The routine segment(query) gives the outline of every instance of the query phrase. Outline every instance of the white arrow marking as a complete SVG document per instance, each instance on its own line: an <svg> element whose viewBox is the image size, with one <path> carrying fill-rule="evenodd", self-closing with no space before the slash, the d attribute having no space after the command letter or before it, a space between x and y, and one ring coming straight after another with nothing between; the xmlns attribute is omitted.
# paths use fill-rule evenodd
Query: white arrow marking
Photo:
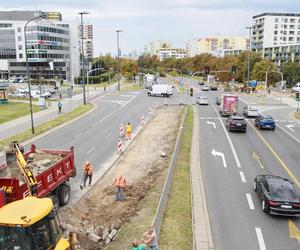
<svg viewBox="0 0 300 250"><path fill-rule="evenodd" d="M293 124L289 124L285 126L293 132L294 132L296 131L292 128L295 127Z"/></svg>
<svg viewBox="0 0 300 250"><path fill-rule="evenodd" d="M209 124L213 125L214 129L216 129L216 126L214 122L207 121L207 124Z"/></svg>
<svg viewBox="0 0 300 250"><path fill-rule="evenodd" d="M227 166L225 158L224 153L219 152L214 149L211 151L211 152L214 157L219 156L222 158L224 168L227 168Z"/></svg>

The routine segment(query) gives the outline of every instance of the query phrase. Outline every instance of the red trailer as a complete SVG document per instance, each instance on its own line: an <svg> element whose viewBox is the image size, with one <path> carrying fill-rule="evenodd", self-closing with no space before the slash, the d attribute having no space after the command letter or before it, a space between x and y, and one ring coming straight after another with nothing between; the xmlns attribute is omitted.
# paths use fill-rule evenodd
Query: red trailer
<svg viewBox="0 0 300 250"><path fill-rule="evenodd" d="M53 200L54 204L64 206L69 202L70 196L70 186L68 183L70 178L76 176L76 169L74 163L74 151L73 146L68 150L36 149L36 145L32 145L30 150L24 153L24 157L26 161L30 160L30 157L35 154L42 154L52 156L57 160L52 161L50 165L40 168L32 169L33 174L37 182L38 187L37 192L37 197L43 197L50 196ZM5 193L5 199L7 203L22 199L27 196L30 196L30 191L27 184L23 180L21 175L11 174L13 171L9 168L12 166L8 163L7 167L0 171L0 187ZM33 160L30 164L34 167L36 163ZM14 173L18 170L14 169Z"/></svg>

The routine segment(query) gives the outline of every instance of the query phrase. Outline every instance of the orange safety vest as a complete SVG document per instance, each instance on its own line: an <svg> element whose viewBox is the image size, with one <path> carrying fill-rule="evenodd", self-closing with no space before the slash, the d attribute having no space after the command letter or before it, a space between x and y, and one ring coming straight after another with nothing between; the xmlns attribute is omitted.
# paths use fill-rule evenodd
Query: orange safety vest
<svg viewBox="0 0 300 250"><path fill-rule="evenodd" d="M126 125L126 133L131 133L132 131L132 125Z"/></svg>
<svg viewBox="0 0 300 250"><path fill-rule="evenodd" d="M118 187L124 188L126 186L126 182L125 177L121 176L120 176L116 178L115 181L115 186Z"/></svg>
<svg viewBox="0 0 300 250"><path fill-rule="evenodd" d="M93 167L90 163L89 165L84 165L84 169L83 167L84 170L84 173L90 175L93 173Z"/></svg>

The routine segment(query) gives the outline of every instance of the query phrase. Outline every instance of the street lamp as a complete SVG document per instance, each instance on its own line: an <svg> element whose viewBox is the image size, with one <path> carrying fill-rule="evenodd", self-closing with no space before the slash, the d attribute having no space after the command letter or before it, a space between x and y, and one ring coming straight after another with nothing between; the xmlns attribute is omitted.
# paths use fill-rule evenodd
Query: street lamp
<svg viewBox="0 0 300 250"><path fill-rule="evenodd" d="M252 27L248 26L250 27L246 27L244 28L249 29L249 47L247 59L247 84L249 84L250 78L250 60L251 44L251 35L252 35L251 33Z"/></svg>
<svg viewBox="0 0 300 250"><path fill-rule="evenodd" d="M81 53L82 67L82 76L83 92L83 104L86 105L86 101L85 84L85 73L84 50L84 42L83 44L84 37L83 21L83 15L86 15L90 13L88 12L81 12L77 13L81 16L81 45L82 49Z"/></svg>
<svg viewBox="0 0 300 250"><path fill-rule="evenodd" d="M27 44L26 32L27 26L29 23L40 18L42 18L46 17L46 14L41 14L43 15L40 15L27 21L25 24L24 29L24 38L25 46L26 64L27 78L28 84L29 100L30 112L31 122L32 134L34 134L34 128L33 117L32 102L31 89L30 74L29 69Z"/></svg>
<svg viewBox="0 0 300 250"><path fill-rule="evenodd" d="M117 50L118 66L118 89L120 92L120 55L119 40L119 33L124 31L120 30L118 30L116 31L117 35Z"/></svg>

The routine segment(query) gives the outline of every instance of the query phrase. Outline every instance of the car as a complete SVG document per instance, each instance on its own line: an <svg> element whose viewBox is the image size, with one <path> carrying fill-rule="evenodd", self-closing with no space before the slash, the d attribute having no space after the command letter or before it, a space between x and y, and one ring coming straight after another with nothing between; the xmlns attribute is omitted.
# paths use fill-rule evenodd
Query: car
<svg viewBox="0 0 300 250"><path fill-rule="evenodd" d="M16 91L15 93L9 93L9 97L20 98L26 98L26 94L22 93Z"/></svg>
<svg viewBox="0 0 300 250"><path fill-rule="evenodd" d="M256 116L255 122L255 126L256 126L260 129L268 129L275 130L276 125L274 119L271 117L273 116L261 114L257 117Z"/></svg>
<svg viewBox="0 0 300 250"><path fill-rule="evenodd" d="M247 117L255 117L259 116L259 112L257 107L253 106L247 105L243 108L243 114Z"/></svg>
<svg viewBox="0 0 300 250"><path fill-rule="evenodd" d="M211 84L209 88L211 89L209 90L217 90L217 84Z"/></svg>
<svg viewBox="0 0 300 250"><path fill-rule="evenodd" d="M292 92L300 92L300 83L298 83L294 85L292 89Z"/></svg>
<svg viewBox="0 0 300 250"><path fill-rule="evenodd" d="M197 96L196 102L197 104L202 105L208 105L208 98L205 96L199 96L198 98Z"/></svg>
<svg viewBox="0 0 300 250"><path fill-rule="evenodd" d="M221 105L221 96L218 96L216 99L216 103L217 105Z"/></svg>
<svg viewBox="0 0 300 250"><path fill-rule="evenodd" d="M274 175L259 175L255 177L253 186L254 190L258 195L261 201L261 205L263 212L269 214L289 216L300 216L300 197L296 192L291 181L286 178Z"/></svg>
<svg viewBox="0 0 300 250"><path fill-rule="evenodd" d="M207 85L203 85L202 90L203 91L209 91L209 87Z"/></svg>
<svg viewBox="0 0 300 250"><path fill-rule="evenodd" d="M201 81L197 83L200 85L204 85L204 82Z"/></svg>
<svg viewBox="0 0 300 250"><path fill-rule="evenodd" d="M244 116L239 114L235 114L228 117L226 121L226 126L230 132L233 131L241 131L245 133L246 133L247 127L247 125Z"/></svg>

